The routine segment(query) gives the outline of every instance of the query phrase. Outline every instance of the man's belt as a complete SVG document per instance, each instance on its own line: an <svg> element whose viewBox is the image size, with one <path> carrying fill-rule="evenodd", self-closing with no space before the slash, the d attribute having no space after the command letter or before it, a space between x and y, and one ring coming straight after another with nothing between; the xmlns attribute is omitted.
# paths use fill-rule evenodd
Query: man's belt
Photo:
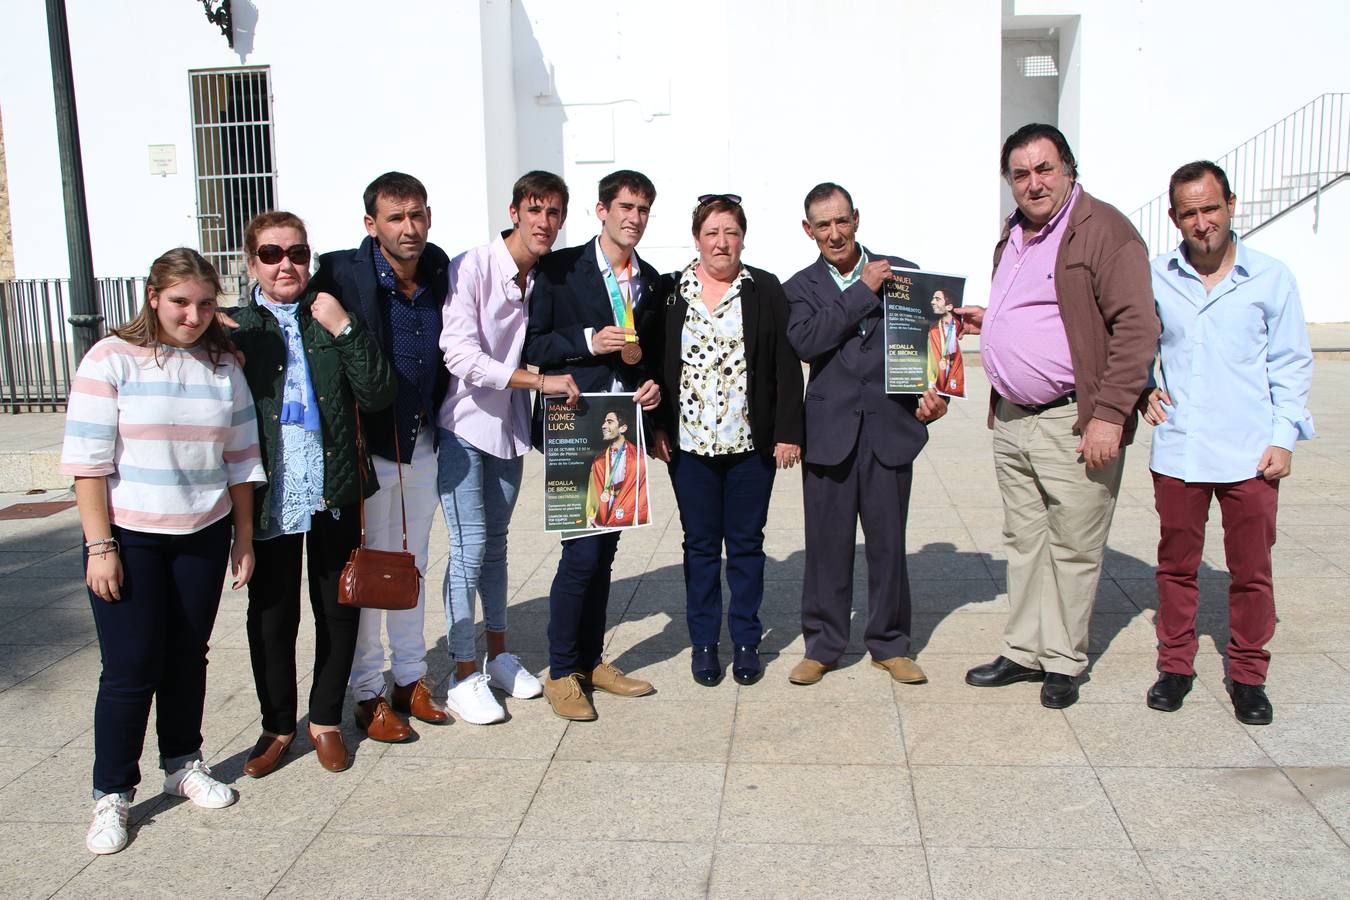
<svg viewBox="0 0 1350 900"><path fill-rule="evenodd" d="M1038 405L1029 405L1016 403L1003 397L1005 401L1033 415L1042 413L1046 411L1064 406L1076 401L1076 392L1072 391L1064 395L1046 403Z"/></svg>

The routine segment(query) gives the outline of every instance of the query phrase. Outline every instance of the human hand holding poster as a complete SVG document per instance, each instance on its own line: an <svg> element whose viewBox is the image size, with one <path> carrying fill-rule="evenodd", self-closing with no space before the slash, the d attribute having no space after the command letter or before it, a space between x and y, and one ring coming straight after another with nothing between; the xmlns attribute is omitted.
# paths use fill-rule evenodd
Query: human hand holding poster
<svg viewBox="0 0 1350 900"><path fill-rule="evenodd" d="M632 394L583 393L575 406L567 406L563 397L544 397L545 530L566 532L563 539L599 532L647 525L650 521L649 492L641 412Z"/></svg>
<svg viewBox="0 0 1350 900"><path fill-rule="evenodd" d="M948 397L965 397L964 364L958 341L959 324L952 314L954 308L961 306L965 279L961 276L896 268L882 286L886 350L886 393L921 394L931 388Z"/></svg>

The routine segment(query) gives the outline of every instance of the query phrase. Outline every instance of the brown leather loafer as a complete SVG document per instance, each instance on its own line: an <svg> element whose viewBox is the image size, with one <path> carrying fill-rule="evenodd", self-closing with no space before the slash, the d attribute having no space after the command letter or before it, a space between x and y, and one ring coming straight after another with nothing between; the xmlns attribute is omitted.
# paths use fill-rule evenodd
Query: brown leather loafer
<svg viewBox="0 0 1350 900"><path fill-rule="evenodd" d="M593 721L598 717L593 705L582 690L582 677L580 673L572 673L560 679L545 678L543 682L543 693L555 714L562 718L574 721Z"/></svg>
<svg viewBox="0 0 1350 900"><path fill-rule="evenodd" d="M341 772L350 767L350 758L339 731L328 731L321 733L316 733L310 730L310 737L313 743L318 760L322 767L331 772Z"/></svg>
<svg viewBox="0 0 1350 900"><path fill-rule="evenodd" d="M247 775L253 778L262 778L275 770L280 763L293 738L284 740L280 737L265 734L259 737L241 770Z"/></svg>
<svg viewBox="0 0 1350 900"><path fill-rule="evenodd" d="M429 724L442 725L450 719L446 709L434 701L431 689L422 678L408 685L396 685L392 695L392 707L398 712L409 715Z"/></svg>
<svg viewBox="0 0 1350 900"><path fill-rule="evenodd" d="M922 684L927 682L926 674L914 660L901 656L897 656L884 659L873 659L871 663L873 667L887 671L896 682L908 684Z"/></svg>
<svg viewBox="0 0 1350 900"><path fill-rule="evenodd" d="M405 742L411 739L413 734L412 730L406 722L397 716L382 694L368 700L357 703L354 716L357 725L373 740L389 743Z"/></svg>
<svg viewBox="0 0 1350 900"><path fill-rule="evenodd" d="M585 686L621 697L638 697L652 693L656 689L650 682L630 677L608 662L602 661L584 679Z"/></svg>
<svg viewBox="0 0 1350 900"><path fill-rule="evenodd" d="M803 658L789 673L788 679L792 684L803 685L811 685L819 682L825 673L832 670L836 667L835 663L825 663L809 658Z"/></svg>

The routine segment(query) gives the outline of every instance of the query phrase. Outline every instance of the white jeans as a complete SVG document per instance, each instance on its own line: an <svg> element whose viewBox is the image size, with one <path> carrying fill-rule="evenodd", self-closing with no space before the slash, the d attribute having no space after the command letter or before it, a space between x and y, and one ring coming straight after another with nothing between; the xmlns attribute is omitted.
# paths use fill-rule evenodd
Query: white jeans
<svg viewBox="0 0 1350 900"><path fill-rule="evenodd" d="M385 687L384 676L385 653L381 624L387 624L390 666L396 685L406 685L421 679L427 671L424 631L425 583L430 530L440 500L437 485L438 469L431 427L423 427L419 433L411 464L403 465L403 487L407 518L408 550L413 553L423 577L416 607L409 610L392 611L362 609L350 681L355 701L361 702L382 694ZM384 550L402 550L403 523L399 502L399 477L396 462L374 455L372 460L381 490L365 501L366 544L372 548Z"/></svg>

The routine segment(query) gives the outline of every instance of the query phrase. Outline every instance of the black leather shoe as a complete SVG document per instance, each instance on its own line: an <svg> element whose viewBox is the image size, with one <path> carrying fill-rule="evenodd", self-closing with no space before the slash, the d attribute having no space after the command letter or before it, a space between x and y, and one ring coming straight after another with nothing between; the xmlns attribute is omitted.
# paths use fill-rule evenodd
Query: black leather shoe
<svg viewBox="0 0 1350 900"><path fill-rule="evenodd" d="M1023 681L1043 681L1046 675L1042 670L1023 666L1003 656L999 656L992 662L969 669L964 680L971 685L981 687L999 687Z"/></svg>
<svg viewBox="0 0 1350 900"><path fill-rule="evenodd" d="M1077 677L1056 673L1044 673L1044 682L1040 694L1041 706L1052 709L1061 709L1072 705L1078 700L1079 692Z"/></svg>
<svg viewBox="0 0 1350 900"><path fill-rule="evenodd" d="M1233 681L1231 695L1236 717L1242 723L1252 725L1262 725L1271 724L1273 717L1273 708L1265 693L1263 685L1250 685Z"/></svg>
<svg viewBox="0 0 1350 900"><path fill-rule="evenodd" d="M762 666L759 658L758 647L751 645L738 645L735 647L732 673L735 681L743 685L752 685L762 677Z"/></svg>
<svg viewBox="0 0 1350 900"><path fill-rule="evenodd" d="M718 656L718 643L706 645L696 645L692 646L691 665L692 674L695 681L705 686L715 686L721 679L723 673Z"/></svg>
<svg viewBox="0 0 1350 900"><path fill-rule="evenodd" d="M1157 680L1147 693L1146 703L1149 708L1166 712L1172 712L1181 708L1185 696L1191 691L1195 676L1168 672L1162 672Z"/></svg>

